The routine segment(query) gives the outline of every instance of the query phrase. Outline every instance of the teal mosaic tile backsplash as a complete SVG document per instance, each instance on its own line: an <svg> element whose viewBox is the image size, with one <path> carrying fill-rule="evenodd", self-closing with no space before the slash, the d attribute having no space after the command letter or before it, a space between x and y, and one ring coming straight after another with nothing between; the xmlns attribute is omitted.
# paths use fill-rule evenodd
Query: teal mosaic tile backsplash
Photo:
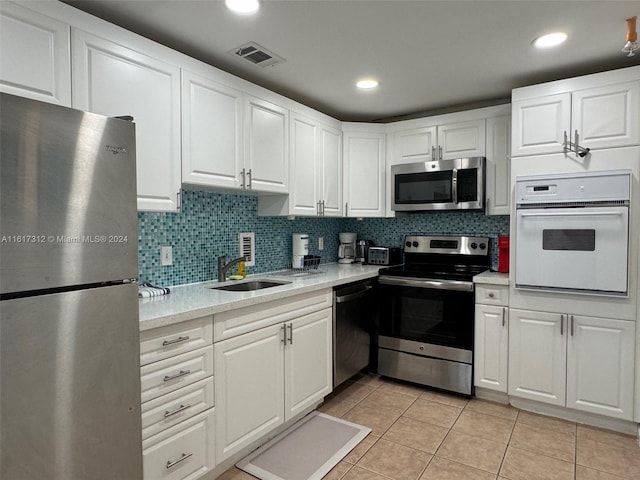
<svg viewBox="0 0 640 480"><path fill-rule="evenodd" d="M379 245L400 246L404 235L413 233L486 235L493 238L509 231L509 216L486 216L481 213L419 213L397 218L364 219L312 218L261 217L257 215L258 199L253 196L182 190L182 212L174 213L139 212L139 281L166 286L213 280L217 279L217 257L225 254L229 260L238 256L238 234L242 232L255 232L256 254L256 266L247 268L248 275L290 268L291 248L291 234L296 233L308 233L310 237L310 254L322 254L324 263L337 262L338 233L344 231L358 232L358 238L371 239ZM165 245L173 246L173 266L160 266L160 247ZM323 236L325 247L323 253L317 250L319 236Z"/></svg>

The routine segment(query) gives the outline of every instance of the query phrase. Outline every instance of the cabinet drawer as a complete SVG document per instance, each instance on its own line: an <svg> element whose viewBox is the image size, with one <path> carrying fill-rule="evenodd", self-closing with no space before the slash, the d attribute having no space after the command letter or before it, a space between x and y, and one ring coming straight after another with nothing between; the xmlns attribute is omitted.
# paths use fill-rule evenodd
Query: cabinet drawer
<svg viewBox="0 0 640 480"><path fill-rule="evenodd" d="M220 313L215 315L214 324L214 334L216 342L265 327L284 322L332 306L332 289L327 289L321 290L247 307Z"/></svg>
<svg viewBox="0 0 640 480"><path fill-rule="evenodd" d="M194 480L212 469L215 463L214 456L214 408L185 421L161 433L143 441L143 462L144 480Z"/></svg>
<svg viewBox="0 0 640 480"><path fill-rule="evenodd" d="M213 376L182 388L142 404L142 435L144 440L156 434L214 406L214 387Z"/></svg>
<svg viewBox="0 0 640 480"><path fill-rule="evenodd" d="M141 402L145 402L213 375L213 345L204 348L173 357L141 367Z"/></svg>
<svg viewBox="0 0 640 480"><path fill-rule="evenodd" d="M475 302L481 304L508 306L509 298L509 291L508 286L485 284L476 284L475 297Z"/></svg>
<svg viewBox="0 0 640 480"><path fill-rule="evenodd" d="M210 345L213 341L213 320L212 316L207 316L190 321L168 326L140 332L140 341L141 365L144 365Z"/></svg>

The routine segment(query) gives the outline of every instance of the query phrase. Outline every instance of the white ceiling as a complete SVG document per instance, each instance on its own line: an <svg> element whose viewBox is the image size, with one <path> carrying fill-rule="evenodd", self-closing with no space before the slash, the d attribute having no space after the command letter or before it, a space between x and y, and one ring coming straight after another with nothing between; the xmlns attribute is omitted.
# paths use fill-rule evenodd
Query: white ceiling
<svg viewBox="0 0 640 480"><path fill-rule="evenodd" d="M338 118L347 121L371 121L501 103L508 99L512 88L540 82L640 64L640 54L630 58L620 51L625 42L626 18L640 14L640 1L590 0L557 1L549 0L412 0L263 0L261 9L256 16L238 16L228 11L221 0L63 0L67 3ZM279 65L263 68L231 55L229 50L252 40L287 60ZM542 51L531 48L531 41L539 35L558 30L568 32L568 41L557 49ZM365 74L380 79L380 87L374 92L357 92L353 83Z"/></svg>

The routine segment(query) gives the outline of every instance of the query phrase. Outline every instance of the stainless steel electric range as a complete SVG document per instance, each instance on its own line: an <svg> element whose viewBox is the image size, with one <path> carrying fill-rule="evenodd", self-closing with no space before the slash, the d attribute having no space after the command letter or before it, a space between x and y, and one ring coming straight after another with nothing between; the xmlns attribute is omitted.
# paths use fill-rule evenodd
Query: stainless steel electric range
<svg viewBox="0 0 640 480"><path fill-rule="evenodd" d="M405 237L404 265L382 269L379 273L380 305L378 332L378 374L468 395L472 395L474 324L474 291L473 276L490 268L489 237L409 235Z"/></svg>

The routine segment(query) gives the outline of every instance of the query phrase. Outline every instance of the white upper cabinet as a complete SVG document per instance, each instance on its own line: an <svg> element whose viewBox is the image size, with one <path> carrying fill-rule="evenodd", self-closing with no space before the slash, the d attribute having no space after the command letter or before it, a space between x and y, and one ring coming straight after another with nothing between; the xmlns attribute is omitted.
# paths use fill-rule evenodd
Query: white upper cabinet
<svg viewBox="0 0 640 480"><path fill-rule="evenodd" d="M242 186L243 150L243 126L242 122L243 104L243 95L241 91L226 86L211 79L182 70L182 182L203 186L237 189Z"/></svg>
<svg viewBox="0 0 640 480"><path fill-rule="evenodd" d="M437 160L481 156L485 156L485 123L484 119L457 122L398 131L394 134L395 150L396 154L392 164L419 162ZM437 121L437 117L432 117L430 121Z"/></svg>
<svg viewBox="0 0 640 480"><path fill-rule="evenodd" d="M318 163L319 157L318 142L319 128L317 122L294 112L291 116L291 137L290 178L289 197L290 207L287 214L312 216L320 214L319 202L318 181L317 175L320 170Z"/></svg>
<svg viewBox="0 0 640 480"><path fill-rule="evenodd" d="M437 131L438 144L437 151L437 159L450 159L483 156L485 155L485 119L464 122L460 122L442 125L438 126Z"/></svg>
<svg viewBox="0 0 640 480"><path fill-rule="evenodd" d="M512 156L523 156L564 152L566 138L570 142L575 143L577 134L578 144L582 147L593 149L628 146L640 144L640 66L580 77L529 87L524 87L513 91L512 115L513 119Z"/></svg>
<svg viewBox="0 0 640 480"><path fill-rule="evenodd" d="M289 121L289 111L282 107L262 99L246 94L245 98L244 119L244 175L243 188L249 190L278 193L288 193Z"/></svg>
<svg viewBox="0 0 640 480"><path fill-rule="evenodd" d="M71 106L70 26L69 25L8 1L1 1L0 6L0 91L16 95L65 106Z"/></svg>
<svg viewBox="0 0 640 480"><path fill-rule="evenodd" d="M500 117L488 118L486 122L486 215L509 215L510 201L510 162L511 140L511 115L505 115Z"/></svg>
<svg viewBox="0 0 640 480"><path fill-rule="evenodd" d="M74 82L73 107L108 116L133 116L136 127L136 148L138 209L153 211L175 211L179 209L180 173L180 69L144 53L74 28L72 32L73 73Z"/></svg>
<svg viewBox="0 0 640 480"><path fill-rule="evenodd" d="M318 167L320 171L318 175L319 189L320 212L322 216L343 216L342 167L342 134L339 129L324 124L320 124L319 129L319 158Z"/></svg>
<svg viewBox="0 0 640 480"><path fill-rule="evenodd" d="M396 132L394 138L396 153L393 164L429 161L434 159L435 150L437 146L437 127L432 126L405 130Z"/></svg>
<svg viewBox="0 0 640 480"><path fill-rule="evenodd" d="M343 127L344 192L345 198L345 217L383 217L385 213L385 133L372 131L351 131ZM373 129L374 125L368 126Z"/></svg>

